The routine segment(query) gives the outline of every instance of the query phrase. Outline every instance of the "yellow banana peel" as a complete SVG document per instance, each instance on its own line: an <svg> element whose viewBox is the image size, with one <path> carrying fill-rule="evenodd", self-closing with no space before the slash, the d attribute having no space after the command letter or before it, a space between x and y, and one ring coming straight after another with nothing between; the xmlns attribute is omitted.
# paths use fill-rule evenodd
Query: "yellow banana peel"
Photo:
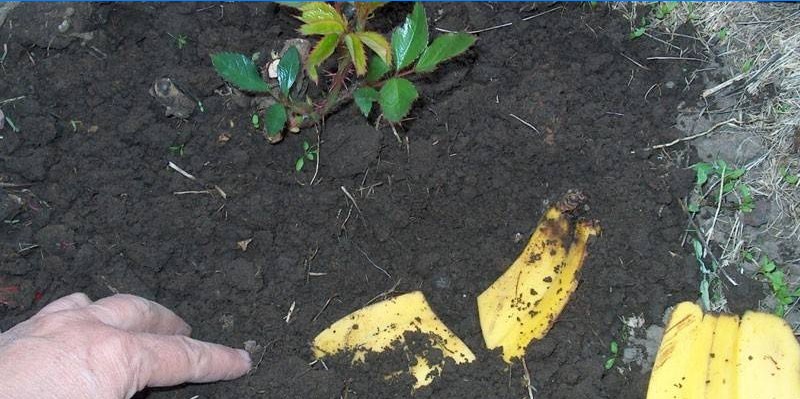
<svg viewBox="0 0 800 399"><path fill-rule="evenodd" d="M783 319L771 314L748 311L740 320L737 316L705 314L695 303L683 302L676 306L669 320L650 378L647 399L744 399L775 398L800 399L800 346L791 329Z"/></svg>
<svg viewBox="0 0 800 399"><path fill-rule="evenodd" d="M565 200L547 210L522 253L504 273L477 298L481 329L486 346L490 349L501 348L504 360L509 363L515 358L522 356L530 342L544 337L563 309L577 286L577 278L585 258L588 238L600 232L595 222L581 221L576 224L573 237L569 237L571 233L570 223L566 213L576 207L576 203L565 203ZM567 248L568 241L572 244Z"/></svg>
<svg viewBox="0 0 800 399"><path fill-rule="evenodd" d="M460 338L454 335L434 313L421 292L415 291L364 307L342 318L323 331L314 339L312 349L316 358L321 358L341 352L353 352L353 362L363 362L367 353L371 352L380 353L397 345L409 352L408 346L404 345L404 333L409 332L417 332L429 336L431 347L440 350L442 354L437 360L428 358L426 354L410 353L405 357L415 360L414 364L409 366L408 372L416 379L414 390L429 385L437 375L441 373L446 358L452 359L455 364L469 363L475 360L475 356Z"/></svg>

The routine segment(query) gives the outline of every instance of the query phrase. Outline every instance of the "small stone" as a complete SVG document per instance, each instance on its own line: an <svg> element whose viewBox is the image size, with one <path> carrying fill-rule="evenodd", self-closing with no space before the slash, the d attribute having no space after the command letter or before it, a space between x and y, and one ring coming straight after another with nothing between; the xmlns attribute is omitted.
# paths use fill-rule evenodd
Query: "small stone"
<svg viewBox="0 0 800 399"><path fill-rule="evenodd" d="M675 88L676 84L672 81L668 81L665 83L665 87L668 89L672 89Z"/></svg>
<svg viewBox="0 0 800 399"><path fill-rule="evenodd" d="M60 33L66 33L69 29L71 26L71 24L69 20L65 19L58 25L58 28L57 28Z"/></svg>

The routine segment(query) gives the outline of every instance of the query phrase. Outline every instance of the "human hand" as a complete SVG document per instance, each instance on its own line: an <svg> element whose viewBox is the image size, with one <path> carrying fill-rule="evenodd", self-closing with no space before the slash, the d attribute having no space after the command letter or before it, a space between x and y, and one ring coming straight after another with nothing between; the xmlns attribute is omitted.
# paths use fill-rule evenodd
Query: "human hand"
<svg viewBox="0 0 800 399"><path fill-rule="evenodd" d="M235 379L247 373L251 366L249 354L245 351L195 340L188 337L192 329L182 319L166 308L154 302L133 295L116 295L93 302L84 294L77 293L59 299L46 306L37 314L0 335L0 399L35 398L85 398L114 399L130 398L138 391L146 387L159 387L176 385L187 382L199 383Z"/></svg>

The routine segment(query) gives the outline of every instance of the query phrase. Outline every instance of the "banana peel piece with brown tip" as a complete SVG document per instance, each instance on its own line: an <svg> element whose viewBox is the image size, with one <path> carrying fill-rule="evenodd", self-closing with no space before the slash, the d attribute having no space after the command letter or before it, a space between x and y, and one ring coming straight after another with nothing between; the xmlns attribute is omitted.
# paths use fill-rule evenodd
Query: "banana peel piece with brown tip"
<svg viewBox="0 0 800 399"><path fill-rule="evenodd" d="M408 371L415 379L414 390L429 385L442 370L445 359L451 359L455 364L470 363L476 359L470 349L434 314L421 291L415 291L367 306L344 317L319 334L313 341L312 349L316 358L321 358L343 352L349 352L353 354L352 362L363 362L367 353L381 353L398 345L406 351L411 351L404 343L405 332L416 332L430 337L431 348L440 350L442 355L435 360L427 357L425 353L408 353L406 357L415 360L410 362Z"/></svg>
<svg viewBox="0 0 800 399"><path fill-rule="evenodd" d="M488 349L502 348L504 360L509 363L515 358L523 356L530 341L541 339L548 332L577 286L577 278L586 255L587 244L590 237L599 233L599 228L595 222L581 221L572 230L567 214L573 207L565 207L559 203L546 211L522 253L502 275L477 298L482 333ZM574 237L569 236L574 229Z"/></svg>

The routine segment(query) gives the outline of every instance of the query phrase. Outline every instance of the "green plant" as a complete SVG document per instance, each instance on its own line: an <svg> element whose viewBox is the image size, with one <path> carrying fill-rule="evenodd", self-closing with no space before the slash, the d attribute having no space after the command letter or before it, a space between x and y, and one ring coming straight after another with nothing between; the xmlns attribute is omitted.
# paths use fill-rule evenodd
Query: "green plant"
<svg viewBox="0 0 800 399"><path fill-rule="evenodd" d="M184 155L184 150L185 144L180 144L178 145L174 145L169 147L169 150L173 155L183 157Z"/></svg>
<svg viewBox="0 0 800 399"><path fill-rule="evenodd" d="M181 49L185 48L188 43L188 36L184 34L179 34L176 36L173 35L168 33L168 35L174 39L176 47L179 49Z"/></svg>
<svg viewBox="0 0 800 399"><path fill-rule="evenodd" d="M791 172L789 167L787 166L782 173L782 177L783 181L790 185L797 185L800 181L800 174L794 174Z"/></svg>
<svg viewBox="0 0 800 399"><path fill-rule="evenodd" d="M786 281L784 272L779 268L775 262L766 255L762 255L760 259L757 263L759 267L759 273L766 278L770 286L772 293L776 299L777 305L773 310L774 314L783 317L790 305L800 298L800 287L793 290L790 289L789 285ZM755 256L749 251L744 251L743 254L744 259L755 263Z"/></svg>
<svg viewBox="0 0 800 399"><path fill-rule="evenodd" d="M646 19L643 17L638 27L635 28L630 32L629 37L631 39L636 39L644 35L649 25Z"/></svg>
<svg viewBox="0 0 800 399"><path fill-rule="evenodd" d="M303 169L306 160L310 161L314 161L318 156L317 149L312 148L308 141L304 140L302 144L303 154L296 160L295 165L295 169L298 173Z"/></svg>
<svg viewBox="0 0 800 399"><path fill-rule="evenodd" d="M732 192L737 191L739 195L739 203L736 208L744 213L751 212L754 208L754 201L749 187L745 183L741 182L741 177L746 173L746 169L742 168L729 167L727 163L723 160L716 160L710 163L703 162L692 165L691 168L695 170L695 194L702 199L706 198L709 194L713 194L713 201L710 205L716 206L721 200L720 196L724 197ZM693 213L698 212L700 208L703 204L699 202L690 202L688 205L688 210ZM703 194L703 188L710 183L713 183L704 196ZM716 188L717 184L721 184L721 188Z"/></svg>
<svg viewBox="0 0 800 399"><path fill-rule="evenodd" d="M717 37L720 41L724 41L729 35L730 33L729 28L725 27L722 27L717 33Z"/></svg>
<svg viewBox="0 0 800 399"><path fill-rule="evenodd" d="M751 59L747 59L743 64L741 68L742 73L748 73L752 68L754 63L754 59L750 58Z"/></svg>
<svg viewBox="0 0 800 399"><path fill-rule="evenodd" d="M450 33L439 36L429 43L429 31L424 7L419 3L415 4L412 13L392 32L390 41L378 32L367 30L367 24L373 12L385 3L344 2L331 5L323 2L283 3L300 11L298 18L302 23L299 30L304 35L321 37L306 56L302 56L296 46L289 47L277 62L276 80L262 76L252 57L242 54L226 52L211 55L216 72L227 81L243 91L270 95L276 101L264 111L263 125L270 142L279 142L287 126L292 131L318 123L345 103L353 100L364 115L369 115L375 103L379 105L383 118L391 124L399 124L408 113L419 94L414 84L405 78L412 74L433 72L440 63L463 53L476 42L475 36L465 33ZM316 95L293 91L306 76L318 87ZM335 63L335 72L320 76L319 70Z"/></svg>
<svg viewBox="0 0 800 399"><path fill-rule="evenodd" d="M251 122L252 126L256 129L258 129L260 124L260 118L258 114L259 113L254 113L251 118Z"/></svg>
<svg viewBox="0 0 800 399"><path fill-rule="evenodd" d="M615 364L618 358L619 353L619 349L618 344L615 340L612 340L609 345L609 352L604 363L604 369L607 370L611 369Z"/></svg>
<svg viewBox="0 0 800 399"><path fill-rule="evenodd" d="M677 8L678 4L677 2L660 2L655 8L654 14L657 19L661 20L667 17Z"/></svg>

